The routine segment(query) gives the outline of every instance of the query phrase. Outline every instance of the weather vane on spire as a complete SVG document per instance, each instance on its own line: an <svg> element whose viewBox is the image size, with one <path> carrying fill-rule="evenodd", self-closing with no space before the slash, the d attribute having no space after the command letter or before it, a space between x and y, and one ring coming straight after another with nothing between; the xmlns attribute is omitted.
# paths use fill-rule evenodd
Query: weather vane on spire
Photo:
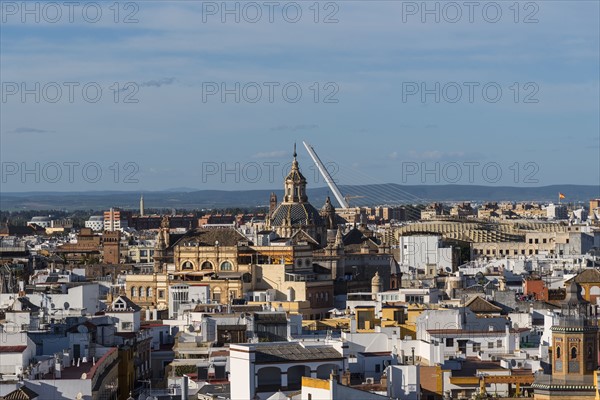
<svg viewBox="0 0 600 400"><path fill-rule="evenodd" d="M294 142L294 146L293 157L295 158L297 157L296 148L296 142Z"/></svg>

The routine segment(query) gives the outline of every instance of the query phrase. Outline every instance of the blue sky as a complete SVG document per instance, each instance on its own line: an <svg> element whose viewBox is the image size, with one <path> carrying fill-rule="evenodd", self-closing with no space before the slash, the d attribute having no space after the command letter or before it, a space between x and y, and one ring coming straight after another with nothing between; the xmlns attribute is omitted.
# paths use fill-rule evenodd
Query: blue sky
<svg viewBox="0 0 600 400"><path fill-rule="evenodd" d="M310 170L310 159L300 144L303 139L311 143L324 161L335 163L334 177L342 184L384 183L429 184L444 183L512 185L600 184L599 2L595 1L482 2L474 9L471 23L465 3L456 1L461 17L442 2L427 2L428 7L440 9L438 22L433 14L422 14L422 2L382 1L280 2L269 22L268 7L257 1L262 16L253 24L254 12L246 2L227 2L230 7L240 6L240 22L221 10L222 2L176 1L119 2L119 23L115 23L114 2L79 3L70 22L67 7L61 7L62 17L54 24L53 2L39 2L39 21L22 11L23 2L2 2L0 71L3 91L0 128L3 191L74 190L157 190L181 187L225 190L279 188L295 141L299 142L299 158L311 185L323 185ZM223 103L220 93L208 95L206 90L224 85L231 89L240 83L239 104L230 93ZM84 99L81 87L92 83L102 89L102 96L96 104ZM21 84L33 89L38 82L40 102L31 94L22 99ZM62 87L62 96L53 104L52 82ZM88 21L99 4L103 14L95 24ZM65 82L77 82L70 103ZM263 93L256 103L250 102L257 84ZM273 102L269 102L267 82L274 82ZM289 101L299 86L303 93L297 102ZM435 93L421 97L421 88L435 89ZM303 10L298 22L292 23L297 9ZM472 103L468 98L468 84L474 88ZM129 13L137 23L122 23ZM87 19L83 15L83 4L89 4ZM327 14L338 22L323 23ZM286 85L289 89L287 101L281 88ZM124 103L127 94L138 103ZM497 88L503 93L492 103ZM25 167L35 172L21 175ZM457 100L457 86L463 95ZM103 175L96 179L98 166ZM315 24L315 8L320 12Z"/></svg>

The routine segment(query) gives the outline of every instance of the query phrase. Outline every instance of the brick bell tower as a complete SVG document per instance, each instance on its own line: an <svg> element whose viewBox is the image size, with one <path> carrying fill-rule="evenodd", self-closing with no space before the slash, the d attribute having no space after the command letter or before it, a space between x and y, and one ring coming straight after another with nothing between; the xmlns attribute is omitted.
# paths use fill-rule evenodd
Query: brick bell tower
<svg viewBox="0 0 600 400"><path fill-rule="evenodd" d="M582 298L580 294L580 285L572 281L567 289L567 295L556 325L551 326L553 347L552 358L552 377L575 382L587 375L592 375L598 367L598 326L594 306Z"/></svg>
<svg viewBox="0 0 600 400"><path fill-rule="evenodd" d="M580 292L581 288L576 282L572 281L567 287L567 293L559 314L554 317L551 342L552 352L550 361L552 365L552 375L539 374L532 385L535 400L569 400L573 399L584 400L596 400L595 373L599 363L599 345L597 308L582 298Z"/></svg>
<svg viewBox="0 0 600 400"><path fill-rule="evenodd" d="M102 236L103 256L103 262L107 264L120 264L120 231L116 230L114 231L104 231Z"/></svg>

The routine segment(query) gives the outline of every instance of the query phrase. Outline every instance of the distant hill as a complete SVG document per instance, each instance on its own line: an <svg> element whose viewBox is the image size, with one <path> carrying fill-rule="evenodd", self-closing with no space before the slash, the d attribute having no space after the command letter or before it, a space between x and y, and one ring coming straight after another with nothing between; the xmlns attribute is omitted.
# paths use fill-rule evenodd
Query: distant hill
<svg viewBox="0 0 600 400"><path fill-rule="evenodd" d="M600 187L591 185L557 185L537 187L485 186L473 185L415 185L379 184L378 185L340 186L341 192L349 196L360 196L350 199L351 206L357 206L387 204L414 204L419 203L467 201L475 202L494 201L557 201L558 193L562 192L567 196L564 202L587 202L592 198L600 197ZM100 210L112 207L120 207L126 209L138 209L140 192L110 191L93 191L91 192L40 192L0 193L0 210L33 209L89 209ZM271 190L243 190L235 191L213 190L197 190L186 188L162 191L144 192L145 205L149 208L166 208L191 209L267 206ZM309 201L319 209L331 191L326 187L308 189ZM283 191L275 191L281 201ZM332 195L332 201L337 205Z"/></svg>

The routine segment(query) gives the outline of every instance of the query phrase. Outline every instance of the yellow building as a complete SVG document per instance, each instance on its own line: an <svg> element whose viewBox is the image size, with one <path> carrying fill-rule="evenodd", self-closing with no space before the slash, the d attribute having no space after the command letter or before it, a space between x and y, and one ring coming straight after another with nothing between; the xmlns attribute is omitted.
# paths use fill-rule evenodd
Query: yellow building
<svg viewBox="0 0 600 400"><path fill-rule="evenodd" d="M141 307L151 309L156 308L159 310L164 310L168 308L168 289L169 285L168 276L163 273L153 273L151 274L129 274L125 275L126 294L130 299Z"/></svg>

